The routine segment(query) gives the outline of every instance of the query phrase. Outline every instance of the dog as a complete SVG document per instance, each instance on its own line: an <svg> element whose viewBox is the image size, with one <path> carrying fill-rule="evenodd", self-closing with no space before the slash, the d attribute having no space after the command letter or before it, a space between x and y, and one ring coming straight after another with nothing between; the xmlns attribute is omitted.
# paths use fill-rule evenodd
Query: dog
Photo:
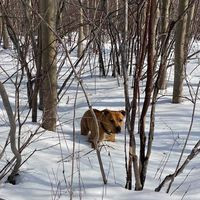
<svg viewBox="0 0 200 200"><path fill-rule="evenodd" d="M99 143L103 141L103 140L115 142L115 134L119 133L121 132L121 128L124 124L125 111L124 110L116 111L105 109L101 111L96 109L93 109L94 112L96 116L98 122L99 132L99 136L98 138L95 121L90 110L87 110L82 117L80 127L81 125L81 135L88 135L89 133L89 142L91 142L93 147L94 147L96 143Z"/></svg>

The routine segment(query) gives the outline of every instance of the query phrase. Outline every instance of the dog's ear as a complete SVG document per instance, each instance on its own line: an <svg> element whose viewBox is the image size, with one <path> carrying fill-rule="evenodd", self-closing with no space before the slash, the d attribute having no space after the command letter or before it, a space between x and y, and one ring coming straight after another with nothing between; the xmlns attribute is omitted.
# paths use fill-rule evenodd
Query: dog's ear
<svg viewBox="0 0 200 200"><path fill-rule="evenodd" d="M106 116L110 111L108 109L105 109L101 112Z"/></svg>
<svg viewBox="0 0 200 200"><path fill-rule="evenodd" d="M126 113L124 110L123 110L119 111L121 112L124 117Z"/></svg>

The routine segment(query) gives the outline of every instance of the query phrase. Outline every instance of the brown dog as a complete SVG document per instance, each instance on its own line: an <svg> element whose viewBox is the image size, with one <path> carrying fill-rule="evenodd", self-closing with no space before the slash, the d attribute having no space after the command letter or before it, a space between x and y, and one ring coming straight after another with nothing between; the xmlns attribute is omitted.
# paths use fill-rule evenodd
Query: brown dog
<svg viewBox="0 0 200 200"><path fill-rule="evenodd" d="M81 135L88 135L90 131L89 140L92 144L93 145L94 145L96 141L98 143L104 140L114 142L115 140L115 134L121 132L121 127L123 126L124 122L125 112L124 110L118 111L112 111L107 109L100 111L96 109L93 109L95 114L98 121L99 131L99 136L97 139L97 132L94 119L93 118L91 111L89 110L85 112L81 120Z"/></svg>

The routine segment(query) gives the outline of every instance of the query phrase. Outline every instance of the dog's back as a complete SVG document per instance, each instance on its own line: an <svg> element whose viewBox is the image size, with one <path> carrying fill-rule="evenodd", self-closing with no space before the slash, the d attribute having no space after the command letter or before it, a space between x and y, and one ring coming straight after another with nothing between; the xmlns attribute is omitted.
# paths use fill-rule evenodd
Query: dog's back
<svg viewBox="0 0 200 200"><path fill-rule="evenodd" d="M84 114L81 120L81 135L88 135L89 131L91 131L92 127L90 127L94 124L94 120L92 114L90 110L87 110ZM98 119L101 114L101 111L97 110L98 109L93 109L94 112L97 118Z"/></svg>

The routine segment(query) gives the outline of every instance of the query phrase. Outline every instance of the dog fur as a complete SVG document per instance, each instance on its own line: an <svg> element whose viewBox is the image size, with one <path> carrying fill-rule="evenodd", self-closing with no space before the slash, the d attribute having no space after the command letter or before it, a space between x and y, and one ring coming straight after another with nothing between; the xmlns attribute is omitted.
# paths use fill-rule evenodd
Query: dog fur
<svg viewBox="0 0 200 200"><path fill-rule="evenodd" d="M103 141L103 140L115 142L115 134L121 132L121 127L123 126L124 122L125 112L124 110L116 111L105 109L101 111L96 109L93 109L97 119L99 128L99 136L97 139L97 132L95 122L93 118L92 114L90 110L87 110L84 114L81 120L81 135L87 135L89 134L89 142L90 142L94 145L96 141L98 143Z"/></svg>

